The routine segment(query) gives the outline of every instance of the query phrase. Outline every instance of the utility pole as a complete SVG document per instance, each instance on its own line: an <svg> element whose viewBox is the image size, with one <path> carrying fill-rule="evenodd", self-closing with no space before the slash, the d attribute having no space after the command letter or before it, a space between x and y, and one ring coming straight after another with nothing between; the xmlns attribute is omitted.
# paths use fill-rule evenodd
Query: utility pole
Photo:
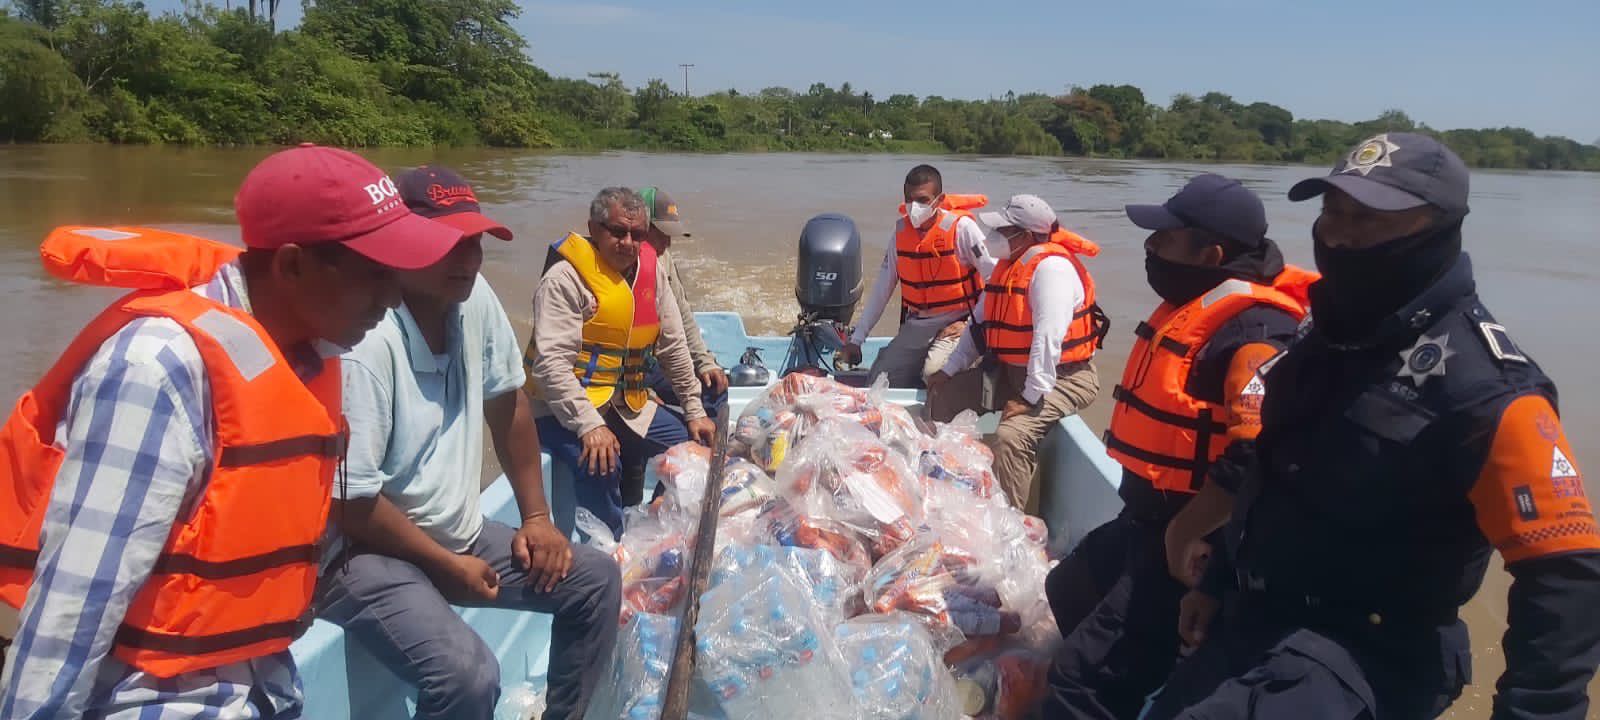
<svg viewBox="0 0 1600 720"><path fill-rule="evenodd" d="M689 70L696 66L693 64L679 64L679 67L683 68L684 72L684 96L689 97Z"/></svg>

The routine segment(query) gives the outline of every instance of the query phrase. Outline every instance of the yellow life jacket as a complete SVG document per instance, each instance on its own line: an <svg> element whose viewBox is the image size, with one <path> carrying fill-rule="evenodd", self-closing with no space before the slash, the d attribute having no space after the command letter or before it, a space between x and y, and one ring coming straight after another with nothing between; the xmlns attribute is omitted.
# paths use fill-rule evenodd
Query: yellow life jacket
<svg viewBox="0 0 1600 720"><path fill-rule="evenodd" d="M619 387L626 406L634 412L642 411L649 400L649 389L645 380L646 369L660 332L657 304L657 253L648 243L640 243L638 263L633 283L603 262L589 239L572 232L551 247L552 261L564 260L572 265L597 302L596 312L582 327L582 346L574 362L574 372L591 402L600 409L613 399Z"/></svg>

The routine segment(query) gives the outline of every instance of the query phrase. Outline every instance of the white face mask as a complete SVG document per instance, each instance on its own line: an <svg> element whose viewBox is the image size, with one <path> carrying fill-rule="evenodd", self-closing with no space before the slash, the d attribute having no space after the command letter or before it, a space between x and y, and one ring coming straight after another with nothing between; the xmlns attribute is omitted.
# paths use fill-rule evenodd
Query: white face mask
<svg viewBox="0 0 1600 720"><path fill-rule="evenodd" d="M907 203L907 217L913 227L920 227L933 217L935 213L935 208L929 205L918 202Z"/></svg>

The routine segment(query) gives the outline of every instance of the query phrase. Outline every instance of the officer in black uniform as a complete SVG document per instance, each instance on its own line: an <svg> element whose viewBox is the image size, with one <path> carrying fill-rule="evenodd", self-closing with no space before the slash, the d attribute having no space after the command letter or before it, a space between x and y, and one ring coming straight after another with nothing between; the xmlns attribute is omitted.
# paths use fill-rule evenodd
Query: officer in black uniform
<svg viewBox="0 0 1600 720"><path fill-rule="evenodd" d="M1176 670L1146 717L1226 717L1431 718L1448 708L1469 678L1470 644L1457 610L1479 590L1492 548L1501 553L1513 578L1503 647L1507 664L1493 705L1495 718L1583 718L1588 708L1586 686L1600 660L1600 535L1557 413L1555 386L1480 303L1460 232L1468 207L1468 171L1454 152L1425 136L1389 132L1358 145L1327 177L1300 182L1289 193L1293 201L1322 196L1323 210L1313 232L1321 282L1311 288L1312 314L1302 337L1265 370L1266 392L1254 471L1248 474L1226 533L1226 550L1213 559L1201 585L1183 598L1179 631L1200 648Z"/></svg>
<svg viewBox="0 0 1600 720"><path fill-rule="evenodd" d="M1250 455L1260 426L1259 405L1263 391L1255 371L1293 340L1302 312L1258 301L1221 322L1207 338L1195 344L1192 364L1154 361L1184 358L1189 350L1168 358L1169 348L1135 349L1126 375L1116 391L1119 405L1106 442L1129 451L1118 492L1125 505L1118 517L1093 530L1047 577L1047 596L1064 639L1052 667L1046 718L1116 718L1136 715L1148 695L1162 684L1177 662L1180 643L1175 621L1181 597L1196 582L1195 558L1185 558L1181 573L1170 574L1164 540L1170 521L1194 500L1203 511L1186 514L1216 517L1198 533L1203 537L1226 521L1231 499L1226 492L1204 488L1209 476L1236 476ZM1268 225L1262 199L1237 180L1209 173L1195 177L1162 205L1128 205L1125 212L1133 223L1152 232L1145 244L1147 282L1163 302L1143 328L1162 328L1173 315L1202 313L1194 302L1232 280L1271 288L1286 272L1280 247L1267 236ZM1181 456L1206 460L1175 478L1162 477L1159 486L1148 477L1155 468L1139 460L1152 437L1124 437L1123 412L1174 385L1206 405L1226 441L1221 453L1191 445ZM1186 436L1199 443L1193 431L1162 421L1172 437ZM1163 367L1187 374L1177 383L1158 375ZM1202 541L1184 545L1204 556L1210 548ZM1157 422L1160 414L1132 415L1146 425ZM1292 275L1309 279L1311 274L1292 268ZM1177 453L1162 443L1161 453Z"/></svg>

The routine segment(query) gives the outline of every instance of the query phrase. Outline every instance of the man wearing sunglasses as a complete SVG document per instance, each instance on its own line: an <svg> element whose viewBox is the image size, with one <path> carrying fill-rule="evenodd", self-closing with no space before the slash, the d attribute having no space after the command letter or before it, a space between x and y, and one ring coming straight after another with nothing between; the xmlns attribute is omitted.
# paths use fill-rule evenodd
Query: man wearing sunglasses
<svg viewBox="0 0 1600 720"><path fill-rule="evenodd" d="M534 330L525 358L540 441L556 461L574 470L578 505L590 510L620 534L623 518L622 467L639 465L668 448L691 439L710 445L715 430L701 403L701 390L667 272L647 240L649 222L643 198L630 188L613 187L602 190L591 203L587 237L572 232L552 246L534 302ZM652 400L645 374L652 358L659 363L683 404L683 417Z"/></svg>

